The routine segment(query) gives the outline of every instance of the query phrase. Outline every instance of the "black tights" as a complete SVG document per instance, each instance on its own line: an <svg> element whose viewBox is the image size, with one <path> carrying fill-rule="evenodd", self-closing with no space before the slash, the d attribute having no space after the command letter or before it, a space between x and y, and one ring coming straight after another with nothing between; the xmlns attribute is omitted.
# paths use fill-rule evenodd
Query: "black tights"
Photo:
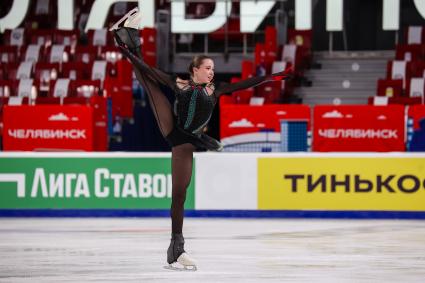
<svg viewBox="0 0 425 283"><path fill-rule="evenodd" d="M172 201L170 215L171 213L172 225L172 233L182 234L184 211L184 204L186 197L186 192L191 180L193 161L193 152L195 151L195 147L189 143L184 144L172 147ZM137 69L137 67L133 64L136 76L138 80L147 93L150 105L152 109L161 133L165 137L171 132L174 126L174 120L171 106L164 93L161 91L157 82L146 74Z"/></svg>

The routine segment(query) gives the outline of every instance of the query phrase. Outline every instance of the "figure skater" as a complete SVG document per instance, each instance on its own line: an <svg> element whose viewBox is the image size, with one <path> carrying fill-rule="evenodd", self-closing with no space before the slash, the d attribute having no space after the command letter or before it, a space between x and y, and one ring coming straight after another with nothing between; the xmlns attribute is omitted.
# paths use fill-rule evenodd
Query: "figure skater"
<svg viewBox="0 0 425 283"><path fill-rule="evenodd" d="M140 14L136 7L110 28L114 34L118 47L125 57L129 59L133 66L136 77L139 82L146 91L160 131L172 148L171 162L172 172L172 194L171 215L172 229L171 240L167 253L168 268L173 269L196 270L196 262L185 252L184 245L185 241L182 233L184 213L184 204L186 197L186 191L192 177L193 153L198 149L213 151L221 151L223 147L221 143L204 133L204 129L209 121L220 95L227 94L243 89L253 87L264 82L286 79L290 77L287 71L273 74L268 76L255 77L232 84L224 83L214 83L214 62L210 57L203 55L194 57L188 68L190 79L184 80L174 75L170 75L156 68L151 67L143 61L139 33ZM175 93L175 102L173 108L160 88L160 84L169 88Z"/></svg>

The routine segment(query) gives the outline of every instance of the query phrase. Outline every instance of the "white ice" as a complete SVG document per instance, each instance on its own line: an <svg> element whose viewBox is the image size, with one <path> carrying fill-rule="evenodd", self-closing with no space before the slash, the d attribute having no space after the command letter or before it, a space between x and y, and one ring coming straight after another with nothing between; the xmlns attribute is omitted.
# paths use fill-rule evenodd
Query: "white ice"
<svg viewBox="0 0 425 283"><path fill-rule="evenodd" d="M166 218L0 218L0 282L216 282L425 282L425 221L398 220L346 220L266 219L220 219L186 218L184 226L185 244L186 251L196 260L199 269L195 272L183 272L166 270L166 252L170 236L170 220Z"/></svg>

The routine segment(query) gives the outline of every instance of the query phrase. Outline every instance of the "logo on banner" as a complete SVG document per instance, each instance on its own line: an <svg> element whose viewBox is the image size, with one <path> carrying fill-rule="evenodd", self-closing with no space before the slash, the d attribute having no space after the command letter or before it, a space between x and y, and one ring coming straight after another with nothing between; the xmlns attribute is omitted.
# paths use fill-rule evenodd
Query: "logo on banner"
<svg viewBox="0 0 425 283"><path fill-rule="evenodd" d="M314 151L405 151L404 136L405 131L404 124L404 108L398 105L394 105L386 107L370 106L316 106L314 110L315 124L313 136L313 147Z"/></svg>
<svg viewBox="0 0 425 283"><path fill-rule="evenodd" d="M152 197L157 198L171 198L172 189L171 184L171 174L135 174L112 173L107 168L99 168L94 171L94 185L89 185L89 176L85 173L62 173L56 174L52 173L48 173L42 168L36 168L34 174L32 181L28 184L29 192L26 192L25 174L0 174L0 182L15 182L17 185L16 196L19 198L35 198L39 197L46 198L91 198L89 197L104 198L110 197L119 198L148 198Z"/></svg>
<svg viewBox="0 0 425 283"><path fill-rule="evenodd" d="M79 121L79 119L78 117L74 117L70 118L66 115L64 113L60 112L60 113L53 115L51 115L48 119L48 121Z"/></svg>
<svg viewBox="0 0 425 283"><path fill-rule="evenodd" d="M309 210L376 210L425 211L425 158L259 158L258 163L258 209Z"/></svg>
<svg viewBox="0 0 425 283"><path fill-rule="evenodd" d="M170 207L172 192L172 181L170 163L170 158L97 158L75 157L73 158L0 158L0 209L11 208L83 208L87 209L94 208L135 208L166 209ZM192 181L188 189L185 206L189 209L194 207L194 182Z"/></svg>
<svg viewBox="0 0 425 283"><path fill-rule="evenodd" d="M20 106L6 106L4 110L4 138L3 145L5 150L34 150L49 149L72 150L93 150L93 110L90 106L58 105L44 105L32 106L22 105Z"/></svg>

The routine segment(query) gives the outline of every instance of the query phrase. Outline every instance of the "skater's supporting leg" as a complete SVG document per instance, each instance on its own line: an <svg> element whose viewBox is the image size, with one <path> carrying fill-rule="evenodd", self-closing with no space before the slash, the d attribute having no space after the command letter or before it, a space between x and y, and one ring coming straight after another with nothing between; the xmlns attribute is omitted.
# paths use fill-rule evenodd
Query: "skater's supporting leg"
<svg viewBox="0 0 425 283"><path fill-rule="evenodd" d="M184 204L186 197L186 192L190 182L192 174L193 156L193 152L195 151L195 147L191 144L186 143L172 148L172 203L171 207L172 229L172 234L181 234L182 232L184 211Z"/></svg>

